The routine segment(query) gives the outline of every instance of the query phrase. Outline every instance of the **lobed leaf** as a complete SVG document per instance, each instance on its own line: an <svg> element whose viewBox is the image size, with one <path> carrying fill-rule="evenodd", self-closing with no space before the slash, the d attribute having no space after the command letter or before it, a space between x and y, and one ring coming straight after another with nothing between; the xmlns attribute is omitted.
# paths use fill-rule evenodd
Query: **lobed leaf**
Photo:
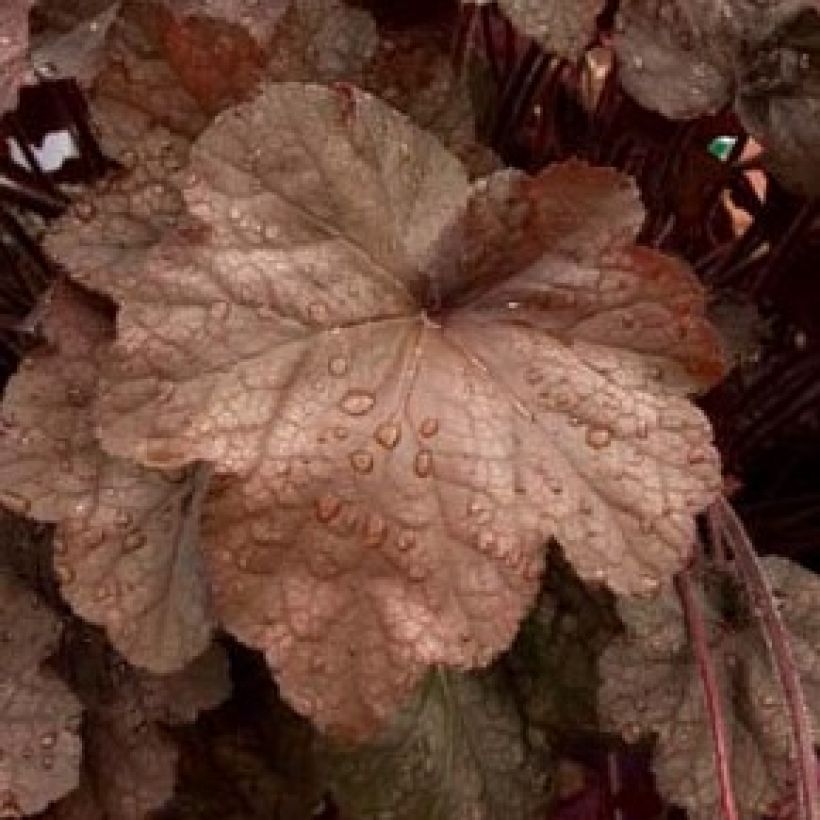
<svg viewBox="0 0 820 820"><path fill-rule="evenodd" d="M689 647L679 604L667 590L654 601L637 603L619 602L619 611L628 631L605 651L600 668L603 683L599 703L607 724L633 741L643 734L653 734L656 740L653 765L660 790L668 799L686 808L692 818L714 818L721 810L712 754L712 742L699 675ZM790 794L793 783L791 736L784 697L774 673L765 643L734 590L723 582L711 582L702 593L712 655L715 664L729 740L734 787L742 817L751 819L769 812L775 804ZM782 607L783 618L793 637L797 662L807 694L816 733L820 714L817 643L813 631L818 625L814 612L819 583L814 575L783 559L762 559Z"/></svg>
<svg viewBox="0 0 820 820"><path fill-rule="evenodd" d="M34 814L76 787L79 776L81 745L78 732L81 706L69 689L51 673L40 668L45 658L53 653L60 639L61 626L58 618L37 595L25 589L6 572L0 574L0 723L3 727L0 743L0 810L10 817Z"/></svg>
<svg viewBox="0 0 820 820"><path fill-rule="evenodd" d="M706 420L678 395L715 377L721 368L715 338L702 317L702 294L684 266L629 243L644 215L632 185L614 172L570 164L533 179L504 172L470 188L460 165L437 141L374 98L352 89L286 84L267 88L256 100L221 116L195 146L183 191L192 220L147 253L141 275L112 276L103 266L85 269L82 280L120 302L117 342L106 365L98 408L99 432L107 451L157 468L176 469L202 459L241 479L216 486L206 508L209 569L221 619L240 638L265 650L289 700L324 726L358 735L386 719L430 663L481 666L508 645L536 593L546 539L556 534L579 573L627 591L651 589L686 557L695 514L715 492L720 478Z"/></svg>
<svg viewBox="0 0 820 820"><path fill-rule="evenodd" d="M89 404L96 388L97 368L111 337L110 320L69 288L58 288L52 299L44 326L50 344L33 352L7 386L3 407L4 436L0 442L0 485L4 502L39 520L58 523L55 563L64 596L78 614L105 627L114 643L131 661L157 671L174 671L199 654L208 645L213 622L198 542L200 508L207 483L207 473L195 466L174 474L154 473L103 453L95 440Z"/></svg>
<svg viewBox="0 0 820 820"><path fill-rule="evenodd" d="M102 818L106 820L142 820L167 802L174 793L178 748L165 730L165 725L193 721L200 711L215 707L230 694L227 659L220 649L213 647L184 669L171 675L159 676L133 669L116 657L96 635L85 631L70 648L71 679L85 706L83 776L80 789L54 808L54 820Z"/></svg>

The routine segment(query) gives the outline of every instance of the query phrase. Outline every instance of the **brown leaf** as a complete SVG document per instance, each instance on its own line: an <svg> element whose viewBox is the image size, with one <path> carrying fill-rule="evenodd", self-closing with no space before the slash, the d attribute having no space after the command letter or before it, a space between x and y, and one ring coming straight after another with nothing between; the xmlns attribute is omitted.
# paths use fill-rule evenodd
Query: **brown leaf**
<svg viewBox="0 0 820 820"><path fill-rule="evenodd" d="M104 818L108 820L141 820L166 803L173 795L178 749L164 729L165 724L192 721L200 711L217 706L230 692L226 656L217 648L212 648L185 669L172 675L158 676L134 670L113 655L94 634L82 632L72 651L72 681L85 705L83 778L81 790L55 809L54 818Z"/></svg>
<svg viewBox="0 0 820 820"><path fill-rule="evenodd" d="M69 288L59 288L51 302L45 324L49 345L34 352L8 384L3 405L5 432L0 447L0 484L4 500L38 520L58 522L55 563L64 596L79 615L105 627L115 645L133 662L161 672L178 669L208 646L212 625L209 594L203 571L198 541L199 511L207 483L207 473L197 466L176 474L152 472L104 454L95 440L89 405L96 387L98 363L111 338L110 320Z"/></svg>
<svg viewBox="0 0 820 820"><path fill-rule="evenodd" d="M244 28L261 42L265 42L270 36L277 23L286 10L290 0L267 0L263 2L256 0L162 0L172 13L179 17L205 17L226 22Z"/></svg>
<svg viewBox="0 0 820 820"><path fill-rule="evenodd" d="M128 166L119 173L97 185L94 189L78 200L69 212L50 226L44 238L44 249L62 265L71 270L73 278L81 283L99 287L102 278L114 280L136 277L144 260L144 255L184 213L184 204L178 188L171 178L187 161L190 142L173 134L164 128L156 127L131 144L127 155L123 157Z"/></svg>
<svg viewBox="0 0 820 820"><path fill-rule="evenodd" d="M283 16L267 49L268 62L265 69L266 79L274 81L296 81L330 83L344 81L356 81L362 68L374 53L379 41L376 26L370 14L360 9L353 8L341 0L290 0L287 12Z"/></svg>
<svg viewBox="0 0 820 820"><path fill-rule="evenodd" d="M472 176L483 176L497 169L501 163L492 151L478 142L471 81L475 80L475 74L465 70L459 75L453 70L451 32L435 21L409 26L391 27L383 23L374 55L363 69L357 85L383 99L410 118L416 124L430 131L462 160Z"/></svg>
<svg viewBox="0 0 820 820"><path fill-rule="evenodd" d="M123 0L120 14L111 29L99 73L89 92L89 101L103 147L109 155L124 158L126 166L131 166L130 155L134 144L158 127L169 130L177 137L190 139L200 133L210 119L200 104L184 87L169 61L162 34L167 14L154 3Z"/></svg>
<svg viewBox="0 0 820 820"><path fill-rule="evenodd" d="M670 118L690 118L716 111L732 100L732 59L736 31L732 9L737 4L732 0L625 0L620 6L616 25L615 46L618 59L618 77L627 92L645 107L657 111Z"/></svg>
<svg viewBox="0 0 820 820"><path fill-rule="evenodd" d="M51 802L70 792L78 783L81 747L78 734L81 706L66 686L51 673L40 669L41 662L55 650L60 638L60 621L38 596L24 588L4 572L0 574L0 728L0 811L9 816L29 815L42 810Z"/></svg>
<svg viewBox="0 0 820 820"><path fill-rule="evenodd" d="M17 104L18 87L25 81L28 68L26 57L28 46L28 17L35 0L5 0L0 11L0 114L15 108Z"/></svg>
<svg viewBox="0 0 820 820"><path fill-rule="evenodd" d="M140 277L89 277L120 302L118 337L99 402L100 435L110 451L156 467L175 468L202 459L244 479L216 489L207 509L207 537L214 590L224 624L244 640L265 650L291 702L325 726L360 734L386 717L429 663L481 666L509 644L536 591L547 537L556 534L579 573L626 591L645 590L680 565L692 542L694 513L710 499L720 480L704 417L679 395L719 371L716 341L702 317L702 295L693 277L679 264L628 242L643 215L632 185L614 172L568 165L534 179L503 172L471 190L460 165L438 142L374 98L351 89L286 84L269 87L255 102L224 114L196 145L184 195L200 230L174 233L156 247Z"/></svg>
<svg viewBox="0 0 820 820"><path fill-rule="evenodd" d="M599 0L576 0L569 2L562 0L499 0L499 7L503 12L522 32L535 40L547 51L572 60L577 59L583 50L593 39L596 31L596 18L603 11L604 3Z"/></svg>

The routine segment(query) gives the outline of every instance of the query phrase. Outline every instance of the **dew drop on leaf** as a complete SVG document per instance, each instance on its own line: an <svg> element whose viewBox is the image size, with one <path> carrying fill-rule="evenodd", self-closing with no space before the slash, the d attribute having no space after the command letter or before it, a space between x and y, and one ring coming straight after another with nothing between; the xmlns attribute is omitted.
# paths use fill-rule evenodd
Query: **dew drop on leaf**
<svg viewBox="0 0 820 820"><path fill-rule="evenodd" d="M435 436L439 429L439 423L438 419L431 417L427 417L422 423L419 429L422 436L429 438Z"/></svg>
<svg viewBox="0 0 820 820"><path fill-rule="evenodd" d="M340 402L341 409L350 415L357 416L366 414L373 407L375 400L371 394L365 391L359 390L352 390L347 392Z"/></svg>
<svg viewBox="0 0 820 820"><path fill-rule="evenodd" d="M337 377L342 377L347 373L349 365L347 359L340 357L334 357L329 360L328 369L330 374Z"/></svg>
<svg viewBox="0 0 820 820"><path fill-rule="evenodd" d="M356 472L365 474L371 472L373 468L373 457L367 451L359 450L351 454L350 458L351 464Z"/></svg>
<svg viewBox="0 0 820 820"><path fill-rule="evenodd" d="M612 432L606 428L594 427L588 430L586 436L586 441L588 445L594 449L601 449L607 447L610 443L612 439Z"/></svg>
<svg viewBox="0 0 820 820"><path fill-rule="evenodd" d="M316 504L316 517L322 523L329 523L340 513L342 504L339 498L331 494L327 494L320 497Z"/></svg>
<svg viewBox="0 0 820 820"><path fill-rule="evenodd" d="M420 450L416 455L414 462L414 468L417 475L422 478L428 477L432 471L432 453L428 450Z"/></svg>

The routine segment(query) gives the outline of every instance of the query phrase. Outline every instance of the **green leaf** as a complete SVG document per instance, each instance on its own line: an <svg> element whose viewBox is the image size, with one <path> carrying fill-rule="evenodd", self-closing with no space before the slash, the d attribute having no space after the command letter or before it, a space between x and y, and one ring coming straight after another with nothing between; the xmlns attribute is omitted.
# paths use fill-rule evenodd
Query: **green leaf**
<svg viewBox="0 0 820 820"><path fill-rule="evenodd" d="M374 742L362 747L327 746L326 760L331 788L344 816L367 820L528 820L539 815L545 803L545 760L526 743L522 720L499 672L469 676L437 671L431 673L415 698Z"/></svg>

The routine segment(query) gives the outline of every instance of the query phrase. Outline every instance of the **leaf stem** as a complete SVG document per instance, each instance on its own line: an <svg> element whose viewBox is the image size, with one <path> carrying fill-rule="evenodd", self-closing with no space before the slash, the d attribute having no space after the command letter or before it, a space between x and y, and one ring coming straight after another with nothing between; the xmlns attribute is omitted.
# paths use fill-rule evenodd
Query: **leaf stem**
<svg viewBox="0 0 820 820"><path fill-rule="evenodd" d="M722 813L724 820L739 820L731 777L729 748L718 683L709 647L706 628L700 606L695 595L688 570L684 570L675 577L675 585L681 603L701 681L703 698L707 710L713 740L714 762L719 785Z"/></svg>
<svg viewBox="0 0 820 820"><path fill-rule="evenodd" d="M764 571L740 520L727 500L722 496L710 507L709 515L713 517L732 549L742 578L752 601L755 613L759 616L765 637L774 661L780 683L784 693L790 718L797 769L799 775L798 794L801 816L805 820L820 820L813 740L805 697L786 628L781 618Z"/></svg>

